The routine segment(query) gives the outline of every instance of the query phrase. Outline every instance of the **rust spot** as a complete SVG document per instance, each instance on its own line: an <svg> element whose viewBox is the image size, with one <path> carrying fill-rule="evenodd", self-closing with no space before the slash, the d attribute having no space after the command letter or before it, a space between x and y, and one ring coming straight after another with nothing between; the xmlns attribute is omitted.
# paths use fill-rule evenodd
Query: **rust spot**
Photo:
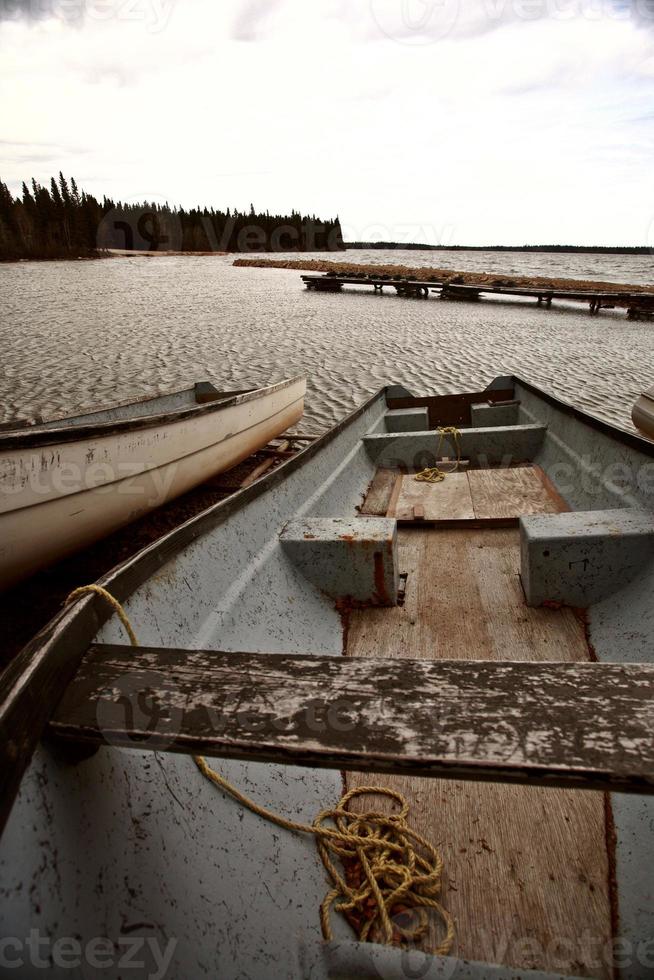
<svg viewBox="0 0 654 980"><path fill-rule="evenodd" d="M375 597L381 605L389 605L389 597L386 588L384 572L384 555L380 552L375 552L374 557L374 577L376 593Z"/></svg>
<svg viewBox="0 0 654 980"><path fill-rule="evenodd" d="M573 608L573 613L582 626L584 630L586 644L590 661L597 663L599 660L596 650L592 642L590 634L590 625L587 610L578 608Z"/></svg>
<svg viewBox="0 0 654 980"><path fill-rule="evenodd" d="M316 539L316 535L314 535L310 533L304 533L303 538L307 540L312 540Z"/></svg>
<svg viewBox="0 0 654 980"><path fill-rule="evenodd" d="M378 551L374 553L374 573L375 591L369 600L363 600L355 599L351 596L342 596L336 599L335 607L342 616L349 611L357 609L363 609L380 606L395 605L389 599L384 576L384 557L382 552Z"/></svg>
<svg viewBox="0 0 654 980"><path fill-rule="evenodd" d="M336 601L336 609L340 617L342 632L342 655L347 656L349 629L349 620L352 607L350 602L340 599Z"/></svg>
<svg viewBox="0 0 654 980"><path fill-rule="evenodd" d="M355 536L352 534L346 534L348 533L339 535L340 539L348 542L352 542L355 540Z"/></svg>

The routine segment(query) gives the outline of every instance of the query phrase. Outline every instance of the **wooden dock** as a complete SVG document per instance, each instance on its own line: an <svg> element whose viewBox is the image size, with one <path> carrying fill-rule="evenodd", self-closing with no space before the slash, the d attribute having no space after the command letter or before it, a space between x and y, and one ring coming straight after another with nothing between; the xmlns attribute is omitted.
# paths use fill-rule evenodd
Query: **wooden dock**
<svg viewBox="0 0 654 980"><path fill-rule="evenodd" d="M633 320L654 318L654 294L623 291L605 292L514 286L455 283L449 280L425 280L385 275L356 274L342 275L328 273L324 275L302 275L302 280L308 289L326 292L340 292L344 286L371 286L375 294L382 294L385 288L394 289L398 295L409 298L426 299L433 293L443 300L478 301L484 296L493 295L535 299L538 305L551 308L552 300L588 304L591 315L596 315L603 309L625 308L629 319Z"/></svg>

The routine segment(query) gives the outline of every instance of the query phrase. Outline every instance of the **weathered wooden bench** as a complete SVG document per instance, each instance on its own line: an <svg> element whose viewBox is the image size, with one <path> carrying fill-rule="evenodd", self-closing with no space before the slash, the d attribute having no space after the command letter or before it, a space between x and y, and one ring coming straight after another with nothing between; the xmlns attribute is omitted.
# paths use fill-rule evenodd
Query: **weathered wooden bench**
<svg viewBox="0 0 654 980"><path fill-rule="evenodd" d="M233 653L215 651L92 645L49 722L48 735L57 739L327 768L644 793L654 793L654 665L539 662L449 661L344 658L328 656Z"/></svg>

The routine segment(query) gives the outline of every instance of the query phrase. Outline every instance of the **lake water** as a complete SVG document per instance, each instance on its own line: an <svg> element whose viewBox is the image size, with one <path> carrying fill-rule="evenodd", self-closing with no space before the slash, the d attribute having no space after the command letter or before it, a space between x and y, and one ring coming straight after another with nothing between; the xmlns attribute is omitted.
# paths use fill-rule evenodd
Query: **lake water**
<svg viewBox="0 0 654 980"><path fill-rule="evenodd" d="M517 373L598 416L630 429L630 407L641 390L654 384L653 322L627 322L624 310L591 318L587 312L558 304L549 311L521 301L486 300L476 304L413 300L352 290L335 296L305 291L297 271L233 268L231 257L168 257L12 264L0 265L1 420L81 410L182 387L205 378L222 387L256 386L306 371L310 380L303 431L319 432L353 408L368 394L387 382L401 382L418 394L481 387L498 374ZM653 281L650 256L551 255L518 253L353 251L326 257L351 261L426 265L509 274L535 274L638 283Z"/></svg>

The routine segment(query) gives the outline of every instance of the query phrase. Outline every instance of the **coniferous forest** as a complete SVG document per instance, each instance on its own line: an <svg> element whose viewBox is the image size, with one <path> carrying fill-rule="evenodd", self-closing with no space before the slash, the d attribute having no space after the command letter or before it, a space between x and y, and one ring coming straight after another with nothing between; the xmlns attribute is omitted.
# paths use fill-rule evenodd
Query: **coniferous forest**
<svg viewBox="0 0 654 980"><path fill-rule="evenodd" d="M295 211L288 215L257 213L252 205L248 213L235 210L218 211L204 207L187 210L155 203L124 204L105 197L100 203L93 195L79 190L74 178L68 180L60 173L58 179L52 178L48 189L32 179L30 186L23 182L21 195L15 198L0 179L0 260L73 258L98 256L108 249L123 249L145 251L254 252L332 251L344 248L339 218L322 221L315 216L305 216Z"/></svg>

